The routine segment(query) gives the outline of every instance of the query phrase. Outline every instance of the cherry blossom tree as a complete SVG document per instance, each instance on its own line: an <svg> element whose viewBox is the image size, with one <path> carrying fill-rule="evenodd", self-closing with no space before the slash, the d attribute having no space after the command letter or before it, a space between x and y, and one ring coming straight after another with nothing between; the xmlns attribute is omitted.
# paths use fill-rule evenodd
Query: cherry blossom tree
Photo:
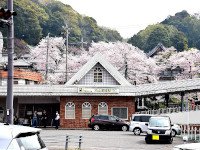
<svg viewBox="0 0 200 150"><path fill-rule="evenodd" d="M195 49L190 49L190 50L177 53L173 55L169 58L169 64L174 67L180 66L180 67L184 69L184 71L176 77L178 78L176 79L182 79L193 78L198 77L200 70L199 66L200 62L200 54L199 50Z"/></svg>
<svg viewBox="0 0 200 150"><path fill-rule="evenodd" d="M34 63L36 69L40 71L44 76L47 76L46 82L47 81L50 83L55 83L62 82L63 77L64 73L63 75L64 68L65 68L63 64L65 63L65 48L64 44L65 40L63 38L59 37L52 37L46 36L48 37L43 38L37 46L32 48L31 49L30 53L32 57L30 61ZM45 73L47 72L48 74Z"/></svg>
<svg viewBox="0 0 200 150"><path fill-rule="evenodd" d="M152 59L147 57L144 52L137 48L127 43L123 42L108 43L102 42L97 43L93 43L89 49L89 51L77 49L70 46L67 56L68 62L67 60L68 76L70 78L94 55L98 52L105 56L106 59L122 73L127 79L131 83L135 84L135 82L138 84L149 82L152 82L156 81L156 77L154 71L156 67L156 62ZM61 82L65 82L66 64L66 60L64 39L55 37L55 38L45 37L47 38L42 39L39 44L35 47L31 49L31 56L34 57L30 60L35 63L35 67L42 72L45 77L46 71L47 50L48 52L48 76L47 81L54 84Z"/></svg>
<svg viewBox="0 0 200 150"><path fill-rule="evenodd" d="M180 73L176 75L176 79L178 80L183 79L193 78L198 77L198 75L200 71L199 65L200 63L200 54L199 50L195 49L191 49L186 51L181 52L177 52L172 46L171 48L167 48L166 50L159 53L152 58L156 61L157 66L158 64L157 72L159 72L163 71L168 68L174 69L178 67L179 67L184 70Z"/></svg>
<svg viewBox="0 0 200 150"><path fill-rule="evenodd" d="M104 55L107 60L121 72L121 73L130 83L135 84L139 84L149 82L155 82L156 80L156 76L154 73L157 67L157 66L154 60L150 58L148 58L144 52L138 48L124 42L117 42L111 43L113 42L108 43L102 42L98 42L100 43L92 43L91 48L90 46L88 54L92 56L97 52L99 52L103 55Z"/></svg>
<svg viewBox="0 0 200 150"><path fill-rule="evenodd" d="M98 52L100 52L105 58L107 60L132 84L139 84L155 82L159 79L159 73L170 67L174 68L178 66L183 68L184 72L176 76L176 79L183 79L191 77L197 77L200 72L200 68L198 67L200 63L200 53L198 49L193 49L186 51L181 52L177 52L175 48L172 47L168 48L164 51L159 53L152 58L148 58L144 52L138 48L124 42L101 42L97 43L92 43L89 50L83 50L80 48L73 47L69 47L67 55L67 75L69 80L86 62ZM45 75L47 67L48 66L48 75L47 82L54 84L62 83L66 82L65 78L66 74L66 54L65 39L58 37L47 37L42 39L39 44L35 47L31 48L31 61L35 63L35 67ZM48 64L47 66L46 66L47 58L47 50L48 52Z"/></svg>

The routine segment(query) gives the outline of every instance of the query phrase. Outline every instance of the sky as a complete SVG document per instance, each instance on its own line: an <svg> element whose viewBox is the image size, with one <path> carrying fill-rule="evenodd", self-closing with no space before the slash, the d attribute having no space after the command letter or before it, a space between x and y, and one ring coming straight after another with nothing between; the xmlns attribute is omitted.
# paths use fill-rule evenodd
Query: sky
<svg viewBox="0 0 200 150"><path fill-rule="evenodd" d="M176 13L185 10L189 13L192 14L196 13L200 13L200 0L59 0L66 4L70 5L75 10L79 13L93 18L96 20L98 25L117 30L123 38L129 38L141 30L145 29L149 25L155 24L160 22L167 18L170 14L172 17Z"/></svg>

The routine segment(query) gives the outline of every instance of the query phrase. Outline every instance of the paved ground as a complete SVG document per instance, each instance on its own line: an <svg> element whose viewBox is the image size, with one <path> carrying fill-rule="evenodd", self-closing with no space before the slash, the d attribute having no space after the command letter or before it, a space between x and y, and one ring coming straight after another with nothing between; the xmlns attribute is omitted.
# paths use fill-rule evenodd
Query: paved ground
<svg viewBox="0 0 200 150"><path fill-rule="evenodd" d="M144 135L138 136L133 135L133 133L128 131L127 132L119 131L104 131L82 130L57 130L51 129L53 130L42 130L41 135L41 136L49 150L64 150L65 147L66 135L70 135L68 136L71 137L69 144L69 149L72 150L78 148L78 140L80 135L83 136L83 142L81 146L81 150L172 150L173 145L181 144L183 143L182 139L177 137L174 140L173 144L149 144L147 145L144 140L145 136Z"/></svg>

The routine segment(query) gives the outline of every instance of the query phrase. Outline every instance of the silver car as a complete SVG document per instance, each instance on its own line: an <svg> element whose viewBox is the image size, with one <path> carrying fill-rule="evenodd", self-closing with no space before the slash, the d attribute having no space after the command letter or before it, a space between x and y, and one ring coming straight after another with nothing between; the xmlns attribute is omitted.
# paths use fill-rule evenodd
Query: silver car
<svg viewBox="0 0 200 150"><path fill-rule="evenodd" d="M40 133L41 129L29 127L17 125L12 125L1 123L0 124L0 150L28 150L26 149L35 150L48 150L45 145L40 136Z"/></svg>
<svg viewBox="0 0 200 150"><path fill-rule="evenodd" d="M172 127L172 136L175 137L176 135L180 135L181 133L181 127L177 124L173 124Z"/></svg>

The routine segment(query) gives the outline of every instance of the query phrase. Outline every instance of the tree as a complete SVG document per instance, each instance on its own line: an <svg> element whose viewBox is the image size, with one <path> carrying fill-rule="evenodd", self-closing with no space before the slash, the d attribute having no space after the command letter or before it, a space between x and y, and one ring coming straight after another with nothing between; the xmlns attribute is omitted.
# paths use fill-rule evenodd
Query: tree
<svg viewBox="0 0 200 150"><path fill-rule="evenodd" d="M48 81L50 83L56 83L63 82L65 69L65 58L64 53L65 49L64 44L65 40L62 38L56 38L58 37L52 38L47 36L47 37L42 39L38 45L32 48L31 49L30 53L32 57L30 61L34 63L34 67L39 71L45 76L47 71L48 74L46 82ZM49 69L47 70L46 71L46 66ZM48 56L48 60L47 58Z"/></svg>
<svg viewBox="0 0 200 150"><path fill-rule="evenodd" d="M93 42L91 46L88 51L83 51L79 49L72 47L69 48L68 59L68 77L71 78L85 63L89 61L89 60L96 52L100 52L108 61L120 71L122 75L126 76L127 80L134 84L135 82L138 84L150 82L156 82L156 75L151 73L156 71L156 65L153 59L149 58L139 49L129 44L120 42L108 43L103 42L95 43ZM57 84L60 82L66 82L64 77L66 72L65 67L66 60L64 52L65 52L64 41L62 38L50 38L49 41L48 52L49 50L48 73L48 80L50 83ZM30 60L35 63L36 69L40 71L45 75L46 67L47 50L48 36L47 38L42 39L40 43L35 47L31 49L31 55L34 57Z"/></svg>
<svg viewBox="0 0 200 150"><path fill-rule="evenodd" d="M155 61L152 59L147 57L145 53L136 47L133 46L127 43L121 42L108 43L102 42L98 42L100 43L92 43L92 45L89 49L89 55L92 56L98 51L99 52L103 55L104 55L107 60L120 71L123 76L126 77L129 82L133 84L138 84L151 82L155 82L156 80L156 72L155 72L157 67Z"/></svg>
<svg viewBox="0 0 200 150"><path fill-rule="evenodd" d="M198 42L198 41L200 37L200 20L195 16L193 16L187 13L187 11L181 11L183 12L176 13L175 16L172 16L164 20L162 23L168 25L173 25L175 27L187 37L188 41L188 47L190 48L195 47L199 49L200 49Z"/></svg>
<svg viewBox="0 0 200 150"><path fill-rule="evenodd" d="M185 34L177 30L174 26L161 24L158 24L154 25L149 25L145 30L141 30L137 35L135 35L128 40L128 43L130 43L144 50L145 53L147 53L153 49L158 43L162 43L165 47L169 47L174 46L177 50L181 51L188 48L187 41Z"/></svg>

